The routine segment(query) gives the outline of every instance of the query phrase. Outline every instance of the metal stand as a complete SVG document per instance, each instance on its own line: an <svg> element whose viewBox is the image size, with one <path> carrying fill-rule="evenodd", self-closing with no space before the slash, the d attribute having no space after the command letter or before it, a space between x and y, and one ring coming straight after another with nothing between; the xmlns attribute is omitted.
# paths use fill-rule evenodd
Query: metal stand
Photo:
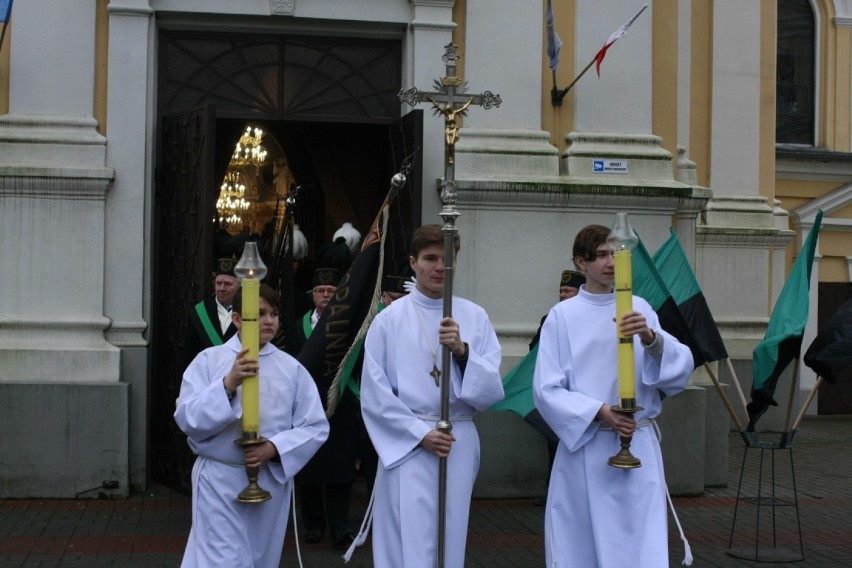
<svg viewBox="0 0 852 568"><path fill-rule="evenodd" d="M741 432L745 445L734 514L727 554L734 557L759 562L784 563L804 560L804 552L797 494L792 448L793 431L780 433L778 442L761 442L755 432ZM753 544L734 546L740 502L756 506L755 514ZM796 529L798 534L798 548L781 546L778 541L779 517L785 516L781 512L785 508L791 508L795 514ZM742 496L744 475L747 458L750 448L758 451L756 496ZM776 476L776 456L779 451L788 451L790 467L791 495L779 495L779 485ZM771 540L767 537L761 544L761 513L766 507L770 507ZM769 479L764 479L765 456L769 452ZM746 527L740 527L739 536L744 539L748 531ZM770 531L765 529L764 536Z"/></svg>

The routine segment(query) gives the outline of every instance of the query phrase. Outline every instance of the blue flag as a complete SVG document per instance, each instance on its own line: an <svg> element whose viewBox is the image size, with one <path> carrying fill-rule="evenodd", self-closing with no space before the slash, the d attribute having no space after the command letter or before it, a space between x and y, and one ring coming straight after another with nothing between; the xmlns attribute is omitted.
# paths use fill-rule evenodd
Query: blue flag
<svg viewBox="0 0 852 568"><path fill-rule="evenodd" d="M547 0L546 15L547 41L547 51L550 61L549 66L552 71L557 71L559 54L562 45L562 41L556 33L554 25L554 15L551 0Z"/></svg>
<svg viewBox="0 0 852 568"><path fill-rule="evenodd" d="M0 0L0 22L5 23L9 21L11 14L12 0Z"/></svg>

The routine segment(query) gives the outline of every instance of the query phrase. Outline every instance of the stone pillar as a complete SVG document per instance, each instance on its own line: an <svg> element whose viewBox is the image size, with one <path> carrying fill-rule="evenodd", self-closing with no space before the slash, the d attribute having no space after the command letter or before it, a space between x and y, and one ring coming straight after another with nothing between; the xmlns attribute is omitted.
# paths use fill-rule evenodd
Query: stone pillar
<svg viewBox="0 0 852 568"><path fill-rule="evenodd" d="M501 95L503 101L500 107L486 111L480 108L472 108L465 119L456 148L456 178L492 178L519 176L558 176L558 152L549 142L549 134L541 129L541 66L544 29L543 11L539 5L511 0L468 0L465 25L466 39L464 47L464 79L468 81L471 94L487 90Z"/></svg>
<svg viewBox="0 0 852 568"><path fill-rule="evenodd" d="M652 98L651 84L652 70L652 3L634 22L625 36L611 46L602 64L599 79L594 65L575 85L575 127L578 132L601 132L635 134L648 134L652 132L651 122ZM576 0L576 32L574 66L578 73L586 67L610 35L633 16L641 5L634 0L614 0L607 2L606 9L601 9L600 2L593 0Z"/></svg>
<svg viewBox="0 0 852 568"><path fill-rule="evenodd" d="M10 394L16 412L35 417L44 411L44 390L73 382L83 404L90 393L92 402L107 397L122 404L92 407L99 419L96 423L80 424L75 408L56 407L51 424L63 424L63 431L43 431L29 422L9 424L3 435L16 442L2 447L12 455L0 455L0 477L13 481L2 486L3 496L36 496L68 496L112 478L118 480L122 491L127 491L127 438L106 435L125 428L127 385L119 384L119 350L105 340L104 331L111 323L104 313L105 201L113 171L106 166L106 143L93 116L95 73L96 3L89 0L32 0L14 3L14 32L11 37L9 114L0 117L0 262L8 269L0 272L0 284L6 295L0 311L0 382L15 385ZM33 453L64 457L67 461L53 462L51 467L30 467L19 457ZM96 460L62 450L81 443L98 449ZM64 37L63 42L44 42L44 37Z"/></svg>
<svg viewBox="0 0 852 568"><path fill-rule="evenodd" d="M445 75L447 65L441 60L445 52L445 46L452 41L452 34L455 24L452 20L452 11L454 0L411 0L412 14L407 37L407 44L404 51L403 88L416 87L422 91L431 91L435 80ZM440 223L441 219L438 215L441 205L437 188L437 180L444 177L444 152L443 148L444 130L443 119L432 116L427 104L423 103L417 107L424 111L423 134L423 174L422 223ZM402 114L409 112L412 108L404 105Z"/></svg>
<svg viewBox="0 0 852 568"><path fill-rule="evenodd" d="M783 251L793 234L786 222L786 213L761 194L761 187L772 185L773 164L762 163L761 144L770 134L766 121L768 112L763 104L762 37L761 3L743 3L732 0L718 0L713 3L711 83L709 178L714 196L703 213L697 232L696 273L700 281L719 283L705 287L705 295L719 326L743 390L747 393L751 386L751 362L753 349L763 338L772 304L783 282ZM767 416L761 419L761 427L770 425Z"/></svg>
<svg viewBox="0 0 852 568"><path fill-rule="evenodd" d="M130 454L131 484L142 489L146 484L147 402L147 340L142 336L147 326L144 299L150 295L146 285L146 243L150 242L150 231L144 219L151 218L145 189L151 185L151 155L148 132L152 120L148 101L154 100L153 86L149 82L149 53L148 42L153 12L146 0L112 0L108 6L109 24L108 112L107 116L108 162L115 172L115 179L106 201L105 229L108 246L105 251L104 311L111 322L106 334L108 341L122 349L121 375L123 381L132 385L131 396Z"/></svg>
<svg viewBox="0 0 852 568"><path fill-rule="evenodd" d="M601 66L601 76L597 78L595 65L574 85L575 131L567 135L568 147L562 157L562 172L570 176L606 176L610 179L672 180L672 155L661 146L661 138L652 134L652 6L652 4L635 20L626 35L611 46ZM609 2L605 11L593 0L576 0L575 68L578 73L586 67L613 32L635 15L641 5L625 0ZM612 171L611 166L622 169Z"/></svg>

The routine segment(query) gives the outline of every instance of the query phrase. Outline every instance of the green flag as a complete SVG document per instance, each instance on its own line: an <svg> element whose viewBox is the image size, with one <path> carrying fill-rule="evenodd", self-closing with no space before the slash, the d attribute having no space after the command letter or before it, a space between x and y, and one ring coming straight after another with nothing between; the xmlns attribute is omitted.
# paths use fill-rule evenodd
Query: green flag
<svg viewBox="0 0 852 568"><path fill-rule="evenodd" d="M805 326L808 319L810 281L814 256L823 213L821 209L777 300L769 321L764 339L755 348L753 354L753 385L751 393L752 402L747 405L749 417L748 431L753 431L755 423L770 405L778 406L773 397L779 377L790 362L799 356Z"/></svg>
<svg viewBox="0 0 852 568"><path fill-rule="evenodd" d="M653 256L653 262L666 286L670 292L692 335L692 341L688 344L692 350L697 366L706 361L715 361L729 357L728 356L723 340L687 258L674 230L670 227L670 237L657 251Z"/></svg>
<svg viewBox="0 0 852 568"><path fill-rule="evenodd" d="M533 399L532 384L538 350L538 344L529 352L518 363L503 379L504 399L491 407L492 410L512 411L523 419L535 408Z"/></svg>
<svg viewBox="0 0 852 568"><path fill-rule="evenodd" d="M696 368L707 360L702 358L692 333L671 292L663 279L644 245L641 239L632 254L633 293L646 300L657 314L662 328L691 350Z"/></svg>

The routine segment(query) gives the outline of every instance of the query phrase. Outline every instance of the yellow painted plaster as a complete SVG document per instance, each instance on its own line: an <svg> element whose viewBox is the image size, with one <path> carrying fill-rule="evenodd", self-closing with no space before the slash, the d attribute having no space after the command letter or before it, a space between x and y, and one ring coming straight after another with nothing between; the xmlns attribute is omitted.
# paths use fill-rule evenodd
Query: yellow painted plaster
<svg viewBox="0 0 852 568"><path fill-rule="evenodd" d="M712 63L713 5L712 1L692 2L691 11L691 55L689 152L690 159L696 163L698 185L710 188L712 181L710 177L711 127Z"/></svg>
<svg viewBox="0 0 852 568"><path fill-rule="evenodd" d="M549 59L547 54L546 19L546 0L541 1L543 31L541 100L542 110L541 122L542 129L550 133L549 142L563 152L566 147L565 135L573 130L573 111L574 105L573 90L568 92L562 101L561 106L552 106L551 101L551 92L554 85L553 74L549 66ZM574 78L574 43L571 38L575 38L575 0L560 1L553 1L555 31L563 42L559 56L559 61L556 73L556 87L561 90L567 87Z"/></svg>
<svg viewBox="0 0 852 568"><path fill-rule="evenodd" d="M678 58L678 0L656 0L654 3L652 29L652 129L654 134L662 138L662 147L672 154L672 176L676 177L677 159L677 131L678 127L677 114Z"/></svg>
<svg viewBox="0 0 852 568"><path fill-rule="evenodd" d="M818 181L788 180L778 180L776 183L776 197L780 199L792 197L796 197L812 199L818 198L846 184L836 182Z"/></svg>
<svg viewBox="0 0 852 568"><path fill-rule="evenodd" d="M95 65L93 115L98 124L97 129L100 134L105 135L106 131L107 101L108 50L109 44L109 37L107 5L109 0L97 0L96 15L95 48Z"/></svg>
<svg viewBox="0 0 852 568"><path fill-rule="evenodd" d="M848 264L845 258L831 257L824 257L820 260L818 282L835 283L849 283L848 270Z"/></svg>
<svg viewBox="0 0 852 568"><path fill-rule="evenodd" d="M6 27L4 40L1 48L0 46L0 114L8 114L9 110L9 89L10 67L10 52L11 38L13 30L13 26L11 22Z"/></svg>

